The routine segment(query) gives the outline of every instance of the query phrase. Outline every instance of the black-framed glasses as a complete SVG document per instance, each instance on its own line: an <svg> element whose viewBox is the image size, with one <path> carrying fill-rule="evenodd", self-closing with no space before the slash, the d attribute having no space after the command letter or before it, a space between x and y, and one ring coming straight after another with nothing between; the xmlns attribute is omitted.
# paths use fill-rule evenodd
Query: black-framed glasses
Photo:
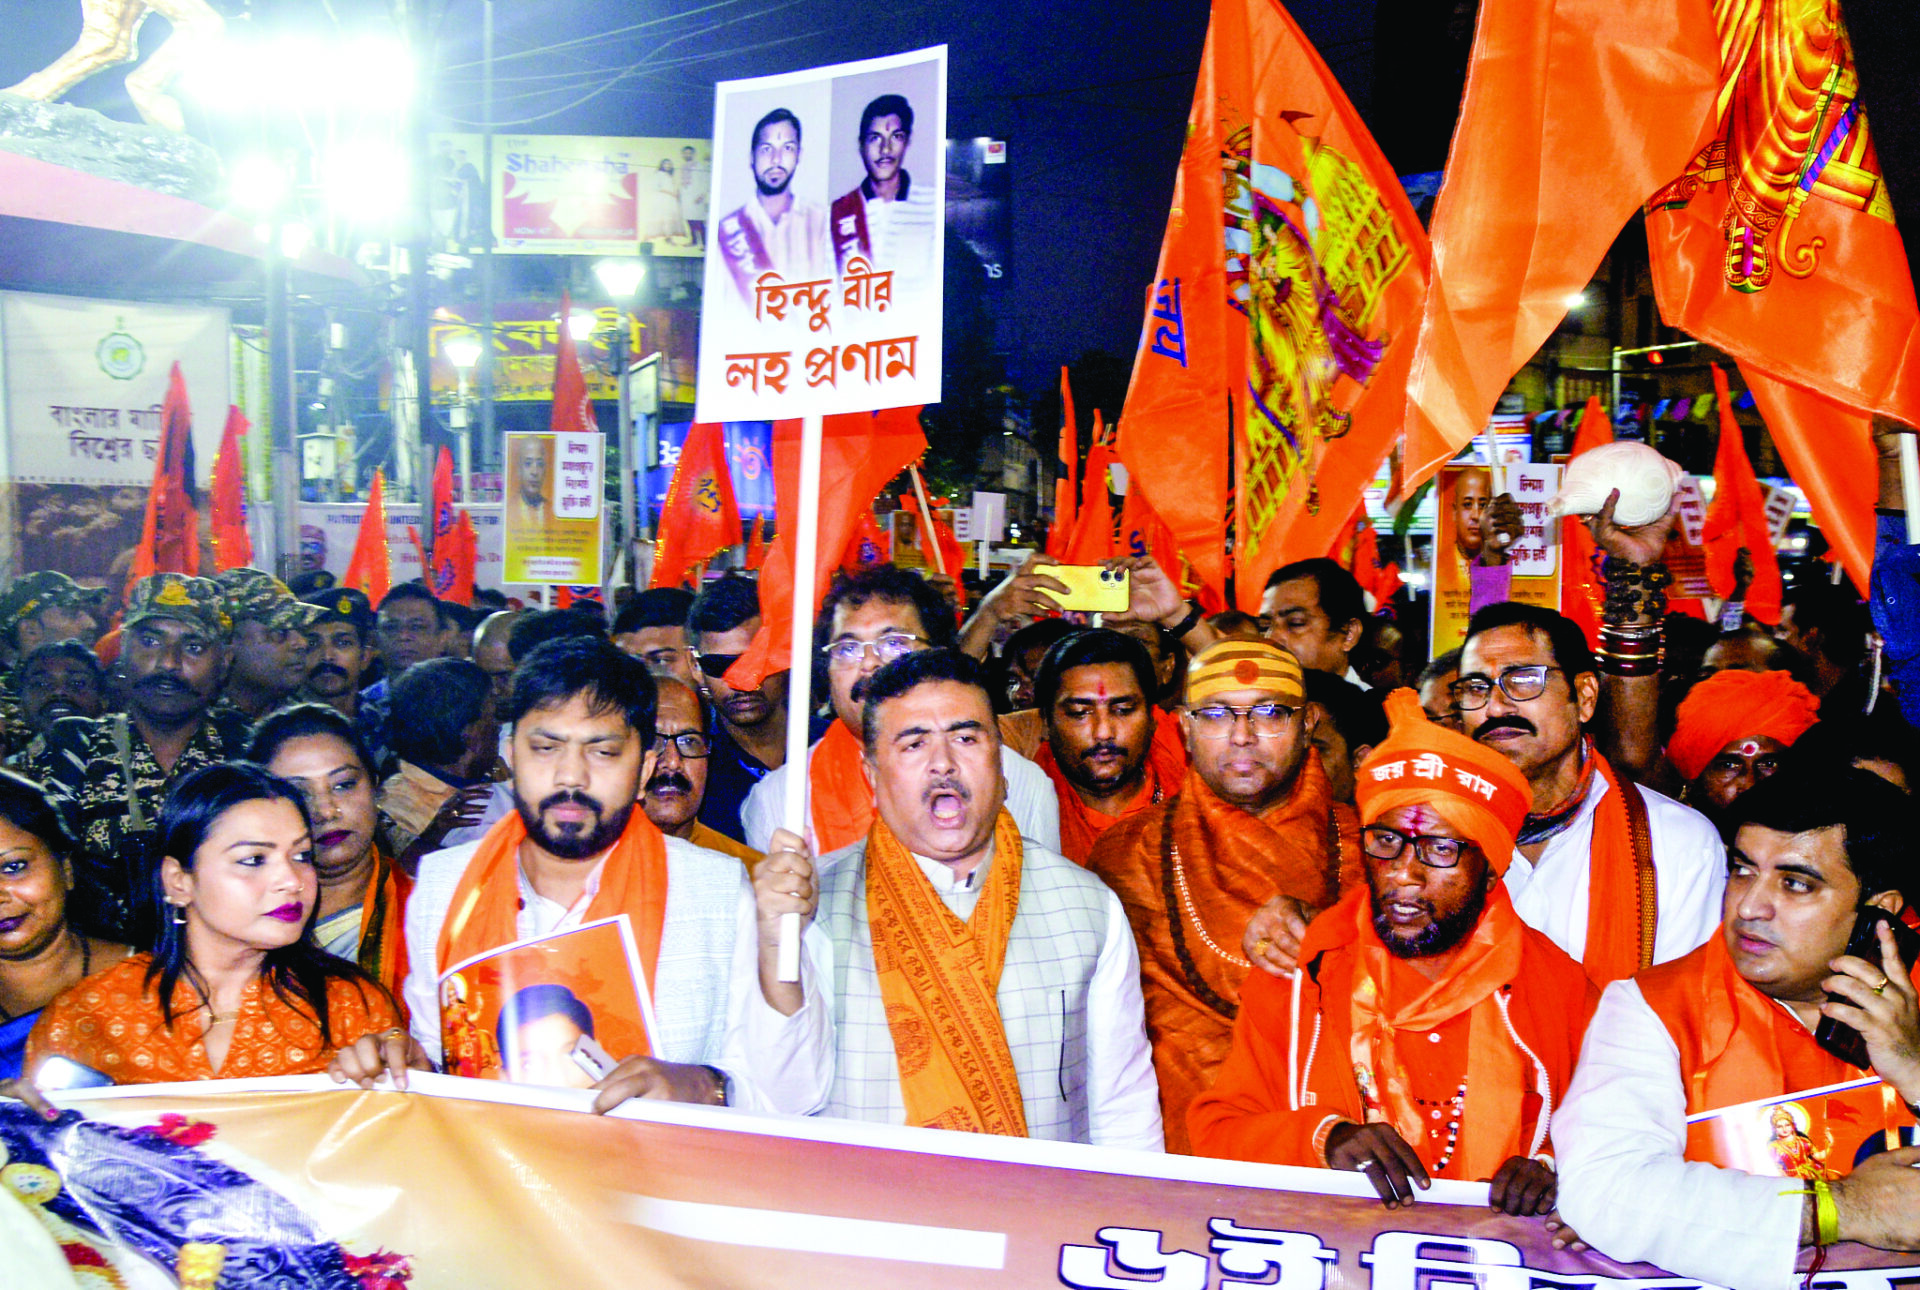
<svg viewBox="0 0 1920 1290"><path fill-rule="evenodd" d="M1408 833L1382 825L1370 825L1361 830L1362 848L1368 856L1381 861L1398 860L1410 843L1414 847L1416 856L1422 864L1434 869L1449 869L1457 866L1472 844L1468 840L1446 836Z"/></svg>
<svg viewBox="0 0 1920 1290"><path fill-rule="evenodd" d="M889 632L869 642L848 638L836 640L824 648L830 662L847 666L858 666L870 650L878 665L885 665L916 651L928 644L922 637L904 632Z"/></svg>
<svg viewBox="0 0 1920 1290"><path fill-rule="evenodd" d="M1547 674L1564 671L1556 666L1537 665L1518 665L1504 669L1495 680L1478 675L1461 678L1451 686L1450 692L1458 708L1464 711L1478 710L1485 707L1495 686L1511 701L1523 702L1538 698L1545 692Z"/></svg>
<svg viewBox="0 0 1920 1290"><path fill-rule="evenodd" d="M694 657L702 673L710 677L722 677L742 655L738 654L706 654L694 650Z"/></svg>
<svg viewBox="0 0 1920 1290"><path fill-rule="evenodd" d="M711 750L710 743L705 735L697 731L684 731L674 734L658 733L659 741L672 745L682 760L696 760L708 758Z"/></svg>
<svg viewBox="0 0 1920 1290"><path fill-rule="evenodd" d="M1243 707L1221 704L1208 704L1188 711L1195 731L1202 739L1228 739L1239 720L1246 720L1253 734L1262 739L1279 738L1288 732L1291 722L1300 709L1276 702L1267 702Z"/></svg>

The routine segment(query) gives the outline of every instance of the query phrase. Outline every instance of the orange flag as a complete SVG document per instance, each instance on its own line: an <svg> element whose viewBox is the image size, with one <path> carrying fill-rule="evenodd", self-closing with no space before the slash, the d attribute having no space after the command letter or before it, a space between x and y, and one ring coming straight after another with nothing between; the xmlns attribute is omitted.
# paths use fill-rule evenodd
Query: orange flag
<svg viewBox="0 0 1920 1290"><path fill-rule="evenodd" d="M1671 181L1648 201L1647 236L1657 298L1666 321L1735 356L1788 469L1807 493L1814 518L1863 591L1873 554L1876 465L1869 429L1873 413L1920 426L1920 325L1909 262L1881 174L1870 117L1858 99L1852 47L1843 25L1845 5L1824 4L1714 5L1720 28L1719 110L1708 114L1710 138L1664 177Z"/></svg>
<svg viewBox="0 0 1920 1290"><path fill-rule="evenodd" d="M1256 608L1267 573L1289 559L1325 554L1399 434L1415 322L1427 290L1428 242L1395 175L1324 63L1276 0L1215 0L1181 165L1120 434L1118 453L1204 584L1219 595L1227 582L1228 434L1233 434L1235 590L1243 607Z"/></svg>
<svg viewBox="0 0 1920 1290"><path fill-rule="evenodd" d="M1086 470L1081 482L1081 496L1076 525L1066 551L1060 557L1064 563L1086 565L1098 563L1114 556L1114 517L1109 494L1109 467L1114 455L1109 444L1096 437L1087 457ZM1096 411L1096 435L1100 424L1100 415Z"/></svg>
<svg viewBox="0 0 1920 1290"><path fill-rule="evenodd" d="M1481 0L1465 96L1432 222L1434 281L1425 307L1407 392L1407 486L1419 484L1484 429L1511 376L1529 361L1567 312L1569 297L1585 288L1628 217L1703 144L1718 85L1719 47L1707 0L1622 4L1617 0Z"/></svg>
<svg viewBox="0 0 1920 1290"><path fill-rule="evenodd" d="M1740 548L1747 549L1755 573L1746 593L1746 611L1763 624L1778 624L1781 611L1782 581L1765 510L1764 498L1745 449L1741 428L1734 418L1726 375L1717 363L1711 366L1720 417L1719 440L1714 470L1715 495L1707 513L1703 532L1708 578L1716 596L1730 598L1735 586L1734 562Z"/></svg>
<svg viewBox="0 0 1920 1290"><path fill-rule="evenodd" d="M1063 407L1063 421L1058 450L1060 472L1055 484L1055 502L1053 519L1048 531L1045 550L1048 555L1063 560L1069 547L1076 524L1075 481L1078 464L1077 422L1068 369L1064 364L1061 369L1060 388Z"/></svg>
<svg viewBox="0 0 1920 1290"><path fill-rule="evenodd" d="M840 567L850 574L888 562L887 555L889 544L888 536L875 521L871 510L863 510L856 520L856 526L847 544Z"/></svg>
<svg viewBox="0 0 1920 1290"><path fill-rule="evenodd" d="M553 432L598 432L598 424L594 414L568 321L570 317L570 294L563 291L558 332L550 427Z"/></svg>
<svg viewBox="0 0 1920 1290"><path fill-rule="evenodd" d="M1376 531L1365 513L1364 501L1350 522L1351 539L1344 545L1340 560L1371 599L1369 609L1378 609L1389 604L1403 584L1397 561L1381 565Z"/></svg>
<svg viewBox="0 0 1920 1290"><path fill-rule="evenodd" d="M1227 608L1211 589L1202 587L1166 526L1146 501L1143 491L1131 485L1121 511L1114 551L1116 555L1128 558L1151 556L1175 583L1183 598L1197 600L1208 615Z"/></svg>
<svg viewBox="0 0 1920 1290"><path fill-rule="evenodd" d="M755 514L754 522L746 544L744 563L745 569L750 572L758 571L763 565L766 557L766 541L764 533L765 512Z"/></svg>
<svg viewBox="0 0 1920 1290"><path fill-rule="evenodd" d="M860 521L884 486L922 456L928 447L916 407L824 417L817 557L810 575L812 604L817 609ZM773 456L776 491L776 533L758 584L762 623L749 648L726 674L728 685L744 690L757 688L766 675L789 669L796 579L793 539L799 508L800 422L775 422Z"/></svg>
<svg viewBox="0 0 1920 1290"><path fill-rule="evenodd" d="M1560 521L1563 563L1561 594L1561 612L1581 627L1591 648L1598 648L1598 632L1605 601L1605 585L1599 570L1601 556L1585 523L1579 517L1567 516ZM1588 400L1578 425L1569 460L1593 448L1613 442L1611 423L1596 394Z"/></svg>
<svg viewBox="0 0 1920 1290"><path fill-rule="evenodd" d="M244 496L244 474L239 441L248 431L248 421L238 407L230 406L213 473L210 501L211 525L217 571L250 566L253 559L252 545L246 523Z"/></svg>
<svg viewBox="0 0 1920 1290"><path fill-rule="evenodd" d="M361 590L377 609L392 586L390 551L388 547L383 472L377 468L358 530L350 563L341 581L342 586Z"/></svg>
<svg viewBox="0 0 1920 1290"><path fill-rule="evenodd" d="M742 526L726 455L723 426L717 422L693 423L682 447L662 510L651 586L656 587L682 586L696 567L708 562L715 553L738 542Z"/></svg>
<svg viewBox="0 0 1920 1290"><path fill-rule="evenodd" d="M468 607L472 607L477 567L477 534L468 511L462 507L447 540L448 551L443 558L440 546L436 545L434 553L437 569L444 567L451 578L445 591L440 591L436 585L436 594L442 598Z"/></svg>
<svg viewBox="0 0 1920 1290"><path fill-rule="evenodd" d="M199 572L198 504L195 492L195 463L190 405L182 371L177 360L172 367L162 413L161 439L140 538L129 572L129 583L158 572L176 572L195 575Z"/></svg>

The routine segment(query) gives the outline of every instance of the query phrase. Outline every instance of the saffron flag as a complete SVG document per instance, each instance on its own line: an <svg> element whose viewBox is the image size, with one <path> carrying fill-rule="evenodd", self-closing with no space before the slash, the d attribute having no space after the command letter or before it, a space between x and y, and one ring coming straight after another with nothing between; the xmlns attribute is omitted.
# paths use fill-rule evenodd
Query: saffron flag
<svg viewBox="0 0 1920 1290"><path fill-rule="evenodd" d="M430 532L431 536L430 561L423 558L422 569L430 570L429 587L437 597L445 599L453 584L454 574L450 558L452 553L447 547L452 537L456 522L453 498L453 462L450 450L444 445L439 448L431 488Z"/></svg>
<svg viewBox="0 0 1920 1290"><path fill-rule="evenodd" d="M870 510L863 510L857 518L855 529L847 544L840 567L850 574L888 562L889 537L876 522Z"/></svg>
<svg viewBox="0 0 1920 1290"><path fill-rule="evenodd" d="M1765 500L1745 450L1741 429L1734 417L1726 375L1717 363L1712 370L1720 416L1719 439L1714 471L1715 495L1707 514L1703 532L1708 578L1715 594L1724 599L1732 596L1735 586L1734 565L1739 549L1746 548L1753 567L1753 578L1746 591L1746 611L1764 624L1778 624L1781 615L1782 581L1765 507Z"/></svg>
<svg viewBox="0 0 1920 1290"><path fill-rule="evenodd" d="M1598 648L1598 632L1605 601L1605 584L1599 572L1600 554L1589 529L1580 517L1566 516L1560 520L1563 563L1561 590L1561 612L1580 626L1591 648ZM1593 448L1613 442L1611 422L1604 412L1599 397L1590 396L1579 421L1569 460Z"/></svg>
<svg viewBox="0 0 1920 1290"><path fill-rule="evenodd" d="M383 472L376 469L357 533L352 555L340 585L362 591L376 608L382 603L392 585L390 552L388 547Z"/></svg>
<svg viewBox="0 0 1920 1290"><path fill-rule="evenodd" d="M1342 537L1342 525L1399 436L1414 330L1428 283L1427 239L1397 179L1324 63L1276 0L1215 0L1179 174L1119 438L1119 456L1206 586L1222 592L1227 581L1228 435L1232 434L1235 589L1243 608L1256 608L1267 574L1287 560L1330 553Z"/></svg>
<svg viewBox="0 0 1920 1290"><path fill-rule="evenodd" d="M741 520L726 455L723 426L716 422L700 422L690 426L663 504L651 587L680 587L717 552L735 544L741 535Z"/></svg>
<svg viewBox="0 0 1920 1290"><path fill-rule="evenodd" d="M244 469L239 441L248 429L247 419L237 406L230 406L214 468L210 500L211 522L216 572L252 565L253 550L246 522L244 495Z"/></svg>
<svg viewBox="0 0 1920 1290"><path fill-rule="evenodd" d="M1095 439L1088 453L1074 532L1062 557L1064 563L1086 565L1098 563L1114 556L1115 519L1110 500L1109 470L1114 457L1112 448L1100 435L1101 415L1095 411Z"/></svg>
<svg viewBox="0 0 1920 1290"><path fill-rule="evenodd" d="M1528 362L1566 313L1570 297L1585 288L1627 218L1705 143L1719 77L1719 46L1707 0L1623 4L1616 0L1481 0L1466 92L1432 222L1433 281L1422 318L1406 397L1407 486L1426 480L1485 427L1512 375ZM1745 10L1773 6L1735 0L1726 7Z"/></svg>
<svg viewBox="0 0 1920 1290"><path fill-rule="evenodd" d="M571 316L570 295L563 291L554 375L550 428L552 432L598 433L599 428L593 410L568 321Z"/></svg>
<svg viewBox="0 0 1920 1290"><path fill-rule="evenodd" d="M453 529L446 539L444 555L440 544L436 544L434 551L436 574L436 594L445 600L469 607L473 604L477 566L478 537L469 512L462 507L458 513ZM445 590L441 589L440 577L443 571L447 579Z"/></svg>
<svg viewBox="0 0 1920 1290"><path fill-rule="evenodd" d="M191 410L183 374L177 360L172 367L162 413L161 437L139 544L136 548L128 577L129 583L158 572L199 574L198 503L195 491L195 455L192 439Z"/></svg>
<svg viewBox="0 0 1920 1290"><path fill-rule="evenodd" d="M919 420L919 406L825 417L823 426L817 556L810 574L812 605L817 608L860 522L886 484L925 454L927 442ZM796 582L794 538L799 512L800 421L775 422L773 456L776 491L776 533L758 584L762 624L747 650L726 673L727 684L739 690L757 689L767 675L789 669Z"/></svg>
<svg viewBox="0 0 1920 1290"><path fill-rule="evenodd" d="M767 555L764 528L765 514L763 510L755 515L754 522L746 544L744 567L748 572L757 572L763 565Z"/></svg>
<svg viewBox="0 0 1920 1290"><path fill-rule="evenodd" d="M1361 504L1349 524L1350 536L1343 546L1339 562L1349 570L1367 597L1369 610L1376 611L1388 606L1403 584L1398 562L1381 563L1377 535Z"/></svg>
<svg viewBox="0 0 1920 1290"><path fill-rule="evenodd" d="M1736 357L1787 467L1806 491L1815 519L1862 590L1872 560L1876 466L1869 425L1875 413L1920 426L1920 321L1908 259L1888 196L1868 113L1858 98L1853 47L1844 25L1846 5L1720 1L1711 7L1718 24L1717 109L1705 113L1710 134L1648 202L1647 235L1656 294L1665 320Z"/></svg>
<svg viewBox="0 0 1920 1290"><path fill-rule="evenodd" d="M1061 369L1060 388L1063 407L1063 420L1058 449L1059 474L1055 484L1055 502L1053 519L1048 532L1045 548L1046 554L1063 559L1074 531L1076 521L1075 480L1078 462L1077 424L1068 368L1063 365Z"/></svg>

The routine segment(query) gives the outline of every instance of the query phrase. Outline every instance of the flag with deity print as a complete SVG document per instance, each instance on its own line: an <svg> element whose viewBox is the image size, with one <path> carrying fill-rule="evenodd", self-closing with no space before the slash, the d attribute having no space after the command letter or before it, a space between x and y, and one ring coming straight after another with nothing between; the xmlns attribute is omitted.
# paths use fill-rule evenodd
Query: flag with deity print
<svg viewBox="0 0 1920 1290"><path fill-rule="evenodd" d="M1398 436L1414 328L1427 293L1427 239L1397 179L1329 70L1282 7L1273 0L1215 0L1184 151L1119 438L1119 457L1204 584L1218 594L1226 586L1230 485L1236 594L1243 607L1256 606L1267 574L1287 560L1329 554L1344 536L1343 525Z"/></svg>

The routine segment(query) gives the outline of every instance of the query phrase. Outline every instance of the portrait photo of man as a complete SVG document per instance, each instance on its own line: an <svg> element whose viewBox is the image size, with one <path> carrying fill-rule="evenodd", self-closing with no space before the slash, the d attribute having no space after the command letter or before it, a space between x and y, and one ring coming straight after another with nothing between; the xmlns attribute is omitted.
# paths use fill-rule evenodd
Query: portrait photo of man
<svg viewBox="0 0 1920 1290"><path fill-rule="evenodd" d="M821 203L803 198L791 188L802 160L803 125L793 111L779 106L758 119L752 134L749 160L754 182L753 195L721 218L715 242L743 303L752 307L755 283L764 273L775 273L788 282L814 280L827 274L827 212Z"/></svg>
<svg viewBox="0 0 1920 1290"><path fill-rule="evenodd" d="M552 515L550 493L551 487L550 442L541 436L516 436L512 441L511 481L509 486L510 508L509 523L516 528L536 528L544 526Z"/></svg>
<svg viewBox="0 0 1920 1290"><path fill-rule="evenodd" d="M908 99L895 92L874 97L861 112L857 142L865 175L857 187L836 199L831 206L831 227L836 270L844 276L851 261L862 260L874 270L894 272L896 289L911 289L926 279L931 264L937 223L941 217L931 183L915 183L906 163L913 139L914 111Z"/></svg>

